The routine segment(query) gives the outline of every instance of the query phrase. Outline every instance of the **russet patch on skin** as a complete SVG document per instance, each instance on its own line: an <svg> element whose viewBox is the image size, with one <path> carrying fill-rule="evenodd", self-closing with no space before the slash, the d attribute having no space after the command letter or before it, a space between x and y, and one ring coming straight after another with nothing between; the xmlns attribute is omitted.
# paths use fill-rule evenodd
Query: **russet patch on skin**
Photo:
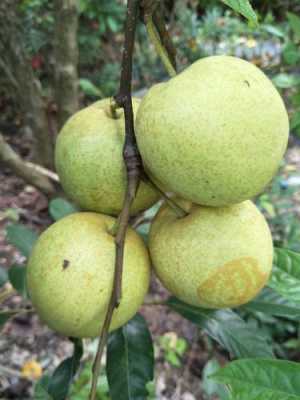
<svg viewBox="0 0 300 400"><path fill-rule="evenodd" d="M254 297L264 286L269 276L269 274L262 272L257 260L251 257L244 257L228 262L222 266L203 283L198 287L198 296L200 301L204 307L215 308L219 308L232 307L246 303Z"/></svg>

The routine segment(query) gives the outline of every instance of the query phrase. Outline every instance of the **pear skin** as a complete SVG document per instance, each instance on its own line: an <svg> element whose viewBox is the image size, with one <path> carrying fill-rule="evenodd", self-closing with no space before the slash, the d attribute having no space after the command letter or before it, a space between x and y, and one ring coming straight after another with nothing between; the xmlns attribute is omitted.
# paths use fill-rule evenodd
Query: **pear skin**
<svg viewBox="0 0 300 400"><path fill-rule="evenodd" d="M201 59L167 82L154 85L143 99L137 114L136 125L136 137L145 167L165 189L197 204L211 206L224 206L238 203L251 198L263 191L277 171L287 146L289 127L288 116L282 99L270 80L261 70L252 64L239 58L226 56L214 56Z"/></svg>
<svg viewBox="0 0 300 400"><path fill-rule="evenodd" d="M248 302L257 295L267 282L272 269L273 249L271 233L263 215L251 201L246 201L236 205L220 208L190 205L189 216L182 218L178 218L172 209L164 204L155 218L150 230L149 244L150 254L155 272L162 283L172 294L188 304L201 307L218 309L230 307L235 307Z"/></svg>
<svg viewBox="0 0 300 400"><path fill-rule="evenodd" d="M45 323L54 330L67 336L84 338L98 336L105 317L112 289L114 271L115 251L115 243L114 238L109 232L116 220L109 216L93 213L83 212L69 215L55 223L42 233L34 247L28 263L27 272L27 285L31 300L38 314ZM150 262L147 250L142 240L130 227L126 235L124 258L124 271L122 283L122 299L120 305L114 312L110 330L114 330L123 325L136 314L148 290L150 278Z"/></svg>
<svg viewBox="0 0 300 400"><path fill-rule="evenodd" d="M121 212L126 186L126 171L122 154L125 135L124 114L123 109L118 109L113 116L110 107L111 99L104 99L78 112L67 121L58 136L55 151L55 165L63 188L69 197L84 210L99 212L111 215L117 215ZM131 213L135 214L148 208L155 203L158 197L154 190L142 181L131 209ZM135 114L140 103L140 99L133 99L133 107Z"/></svg>

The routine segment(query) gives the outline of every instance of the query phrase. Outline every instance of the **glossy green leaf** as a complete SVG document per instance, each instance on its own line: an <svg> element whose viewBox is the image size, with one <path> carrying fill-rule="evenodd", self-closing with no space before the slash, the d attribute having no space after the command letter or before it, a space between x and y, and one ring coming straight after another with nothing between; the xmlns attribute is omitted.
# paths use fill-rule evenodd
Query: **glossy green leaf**
<svg viewBox="0 0 300 400"><path fill-rule="evenodd" d="M220 310L209 310L188 305L173 297L168 299L167 304L176 311L186 318L200 326L205 332L236 358L259 357L273 357L273 352L271 347L262 333L256 328L248 324L234 312L228 309Z"/></svg>
<svg viewBox="0 0 300 400"><path fill-rule="evenodd" d="M218 382L229 385L235 400L300 400L300 363L292 362L281 360L259 359L246 359L232 362L220 369L211 377Z"/></svg>
<svg viewBox="0 0 300 400"><path fill-rule="evenodd" d="M220 369L220 365L216 359L212 359L207 362L203 370L202 375L202 381L201 385L203 392L207 395L209 399L214 398L212 397L217 395L220 400L229 400L229 395L228 391L226 387L217 383L217 382L210 377L214 374Z"/></svg>
<svg viewBox="0 0 300 400"><path fill-rule="evenodd" d="M10 268L8 272L10 282L14 288L21 296L26 297L26 268L23 266L15 265L11 267Z"/></svg>
<svg viewBox="0 0 300 400"><path fill-rule="evenodd" d="M52 200L51 200L49 204L49 212L52 218L56 221L64 217L77 211L76 207L66 200L61 198L57 198Z"/></svg>
<svg viewBox="0 0 300 400"><path fill-rule="evenodd" d="M251 3L247 0L221 0L222 2L231 8L238 13L242 15L251 22L257 26L258 22L257 16L251 5Z"/></svg>
<svg viewBox="0 0 300 400"><path fill-rule="evenodd" d="M255 312L261 312L270 315L300 321L300 304L293 303L285 298L275 291L269 288L264 288L262 292L255 299L241 307L239 309Z"/></svg>
<svg viewBox="0 0 300 400"><path fill-rule="evenodd" d="M288 11L287 16L290 26L292 29L297 39L300 39L300 17L293 13L289 12Z"/></svg>
<svg viewBox="0 0 300 400"><path fill-rule="evenodd" d="M153 380L154 359L152 339L144 318L138 314L124 326L110 334L108 342L107 357L107 373L111 396L112 400L139 400L146 399L148 392L146 386L148 382Z"/></svg>
<svg viewBox="0 0 300 400"><path fill-rule="evenodd" d="M4 267L0 267L0 289L8 280L8 275L7 271Z"/></svg>
<svg viewBox="0 0 300 400"><path fill-rule="evenodd" d="M50 396L55 400L64 400L66 399L73 379L78 369L80 364L80 360L83 354L83 345L81 339L72 339L74 346L74 351L72 356L66 359L57 367L49 381L47 387L47 391Z"/></svg>
<svg viewBox="0 0 300 400"><path fill-rule="evenodd" d="M6 238L8 242L16 247L24 256L28 257L32 249L34 242L37 240L38 236L35 232L25 226L21 224L12 224L7 227L6 232Z"/></svg>
<svg viewBox="0 0 300 400"><path fill-rule="evenodd" d="M300 254L286 249L276 248L275 251L274 264L272 273L271 278L268 283L269 288L270 287L282 296L294 303L300 303Z"/></svg>
<svg viewBox="0 0 300 400"><path fill-rule="evenodd" d="M81 89L87 96L96 97L103 97L103 95L100 89L95 86L90 80L83 78L82 77L79 81L79 85Z"/></svg>

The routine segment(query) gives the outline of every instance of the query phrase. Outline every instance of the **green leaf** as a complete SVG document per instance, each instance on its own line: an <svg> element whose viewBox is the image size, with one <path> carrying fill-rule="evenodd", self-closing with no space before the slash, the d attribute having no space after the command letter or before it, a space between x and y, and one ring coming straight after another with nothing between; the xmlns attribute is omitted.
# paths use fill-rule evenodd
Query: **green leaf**
<svg viewBox="0 0 300 400"><path fill-rule="evenodd" d="M291 88L300 84L300 79L298 76L290 74L282 73L280 73L273 77L272 82L279 88L284 88L282 89Z"/></svg>
<svg viewBox="0 0 300 400"><path fill-rule="evenodd" d="M259 357L273 357L273 351L262 333L256 328L248 324L234 312L228 309L222 310L209 310L188 305L180 301L174 297L170 297L167 302L170 307L186 318L200 326L205 332L236 358Z"/></svg>
<svg viewBox="0 0 300 400"><path fill-rule="evenodd" d="M10 282L14 288L21 296L25 297L27 296L26 285L26 268L23 266L15 265L11 267L10 268L8 272Z"/></svg>
<svg viewBox="0 0 300 400"><path fill-rule="evenodd" d="M13 245L26 257L28 257L32 249L34 242L37 240L38 236L35 232L25 226L21 224L12 224L7 227L6 232L6 238L9 243Z"/></svg>
<svg viewBox="0 0 300 400"><path fill-rule="evenodd" d="M290 43L287 43L283 50L283 53L282 53L284 61L288 64L291 65L295 65L299 62L300 58L300 49L292 42L288 42Z"/></svg>
<svg viewBox="0 0 300 400"><path fill-rule="evenodd" d="M56 221L64 217L77 211L76 207L66 200L61 198L57 198L52 200L51 200L49 204L49 212L52 218Z"/></svg>
<svg viewBox="0 0 300 400"><path fill-rule="evenodd" d="M210 398L217 395L220 400L229 400L229 394L226 388L226 387L223 386L215 382L211 377L211 375L215 373L220 369L220 365L216 359L212 359L207 362L203 370L202 377L202 382L201 386L205 394Z"/></svg>
<svg viewBox="0 0 300 400"><path fill-rule="evenodd" d="M52 398L47 391L48 383L49 385L50 378L48 375L44 375L36 384L34 388L34 400L53 400L53 396Z"/></svg>
<svg viewBox="0 0 300 400"><path fill-rule="evenodd" d="M255 312L261 312L270 315L274 316L281 317L293 320L300 320L300 305L296 303L293 303L285 298L275 291L269 288L264 288L262 292L252 301L239 308L239 309L244 310Z"/></svg>
<svg viewBox="0 0 300 400"><path fill-rule="evenodd" d="M4 267L0 267L0 289L8 280L8 275L7 271Z"/></svg>
<svg viewBox="0 0 300 400"><path fill-rule="evenodd" d="M49 381L47 387L47 391L54 400L65 400L67 396L74 377L80 365L80 360L83 354L83 347L82 340L78 339L72 339L74 345L74 349L72 357L70 357L61 362L61 364L57 367Z"/></svg>
<svg viewBox="0 0 300 400"><path fill-rule="evenodd" d="M257 16L252 7L250 2L247 0L221 0L222 2L231 8L238 13L242 15L251 22L255 25L258 25L258 21Z"/></svg>
<svg viewBox="0 0 300 400"><path fill-rule="evenodd" d="M87 96L98 97L104 97L103 94L100 89L95 86L90 80L83 78L82 77L79 81L79 85L81 89Z"/></svg>
<svg viewBox="0 0 300 400"><path fill-rule="evenodd" d="M270 287L282 296L287 299L294 303L300 303L300 254L286 249L276 248L275 251L274 264L272 273L271 278L268 283L269 288Z"/></svg>
<svg viewBox="0 0 300 400"><path fill-rule="evenodd" d="M215 381L229 385L232 391L234 399L241 400L300 400L300 363L281 360L257 359L246 359L232 362L223 368L218 370L212 377Z"/></svg>
<svg viewBox="0 0 300 400"><path fill-rule="evenodd" d="M146 399L148 392L146 386L148 382L153 380L154 359L152 339L144 318L138 314L133 318L127 324L110 334L108 342L107 357L107 373L110 389L110 393L112 400L137 400Z"/></svg>
<svg viewBox="0 0 300 400"><path fill-rule="evenodd" d="M270 34L284 39L286 37L286 33L280 28L273 25L265 24L262 27L262 29Z"/></svg>
<svg viewBox="0 0 300 400"><path fill-rule="evenodd" d="M168 361L172 366L176 367L180 367L181 365L180 359L179 358L174 351L170 351L165 353L165 357L166 361Z"/></svg>
<svg viewBox="0 0 300 400"><path fill-rule="evenodd" d="M291 126L291 130L295 130L296 129L300 126L300 110L299 110L293 114L291 120L290 124Z"/></svg>
<svg viewBox="0 0 300 400"><path fill-rule="evenodd" d="M293 13L289 12L288 11L287 16L290 26L294 33L297 39L300 39L300 17Z"/></svg>

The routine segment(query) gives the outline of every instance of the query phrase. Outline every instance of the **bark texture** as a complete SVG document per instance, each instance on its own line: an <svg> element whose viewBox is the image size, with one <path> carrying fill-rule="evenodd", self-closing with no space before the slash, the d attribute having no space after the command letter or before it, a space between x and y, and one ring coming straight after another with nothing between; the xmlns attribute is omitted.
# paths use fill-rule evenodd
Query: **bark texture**
<svg viewBox="0 0 300 400"><path fill-rule="evenodd" d="M0 133L0 161L10 168L15 174L25 180L29 184L37 188L48 196L54 195L56 191L55 187L50 180L48 176L55 180L57 179L54 173L46 170L41 167L31 163L25 161L13 150L11 146L7 144L3 136Z"/></svg>
<svg viewBox="0 0 300 400"><path fill-rule="evenodd" d="M31 129L35 140L34 159L43 165L49 168L53 168L53 146L52 139L49 134L48 120L40 83L36 78L32 69L24 48L22 28L17 11L18 0L1 0L0 5L0 68L7 78L15 92L15 98L20 106L27 124Z"/></svg>
<svg viewBox="0 0 300 400"><path fill-rule="evenodd" d="M54 41L55 61L55 98L58 108L58 123L59 129L65 123L68 118L78 110L78 74L77 70L78 64L78 46L77 42L78 16L76 4L76 0L55 0L55 37Z"/></svg>

